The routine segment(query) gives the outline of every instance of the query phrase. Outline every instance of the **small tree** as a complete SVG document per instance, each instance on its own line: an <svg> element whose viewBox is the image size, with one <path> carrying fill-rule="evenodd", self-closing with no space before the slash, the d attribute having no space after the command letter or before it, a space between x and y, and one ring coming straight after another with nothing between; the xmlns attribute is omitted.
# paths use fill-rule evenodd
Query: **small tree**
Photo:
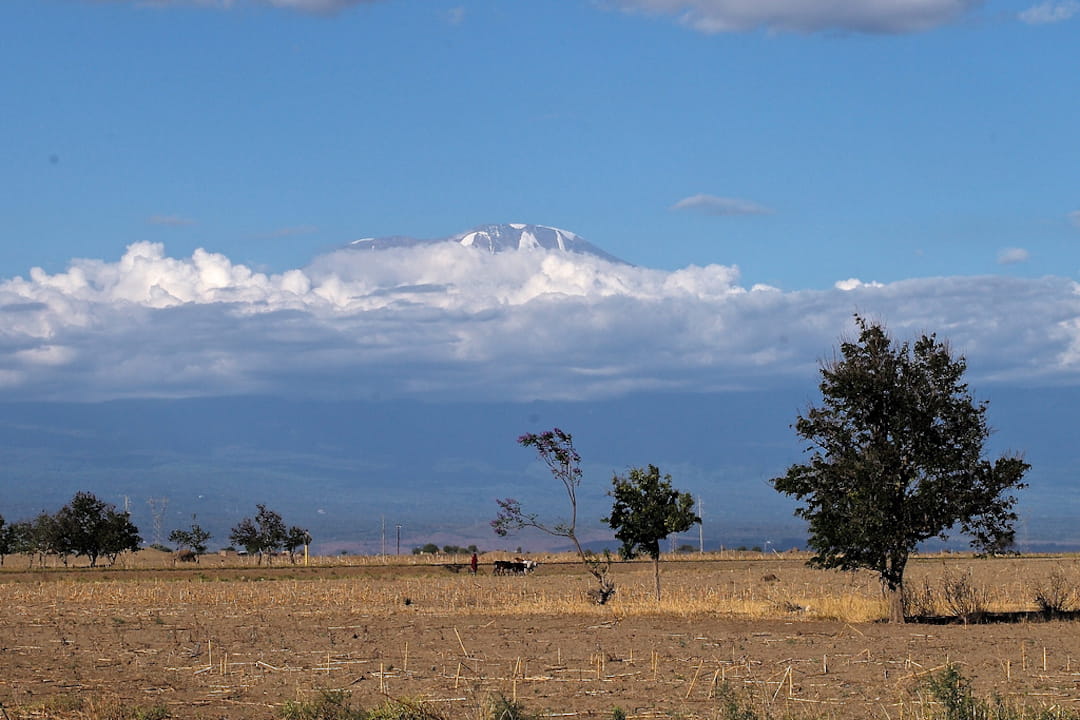
<svg viewBox="0 0 1080 720"><path fill-rule="evenodd" d="M117 512L115 506L104 502L90 492L77 492L71 501L57 512L55 519L56 546L62 557L71 554L88 557L91 567L95 567L100 556L105 555L112 563L120 553L126 550L137 550L141 541L137 529L130 521L128 513Z"/></svg>
<svg viewBox="0 0 1080 720"><path fill-rule="evenodd" d="M671 485L671 475L665 474L662 478L658 467L650 464L647 469L631 468L625 476L613 475L611 495L614 499L610 516L602 519L615 531L615 537L622 542L620 553L624 558L631 559L643 552L653 559L656 601L660 600L661 592L659 568L660 542L673 533L684 532L701 519L693 512L694 501L690 494L677 491Z"/></svg>
<svg viewBox="0 0 1080 720"><path fill-rule="evenodd" d="M178 529L171 532L169 536L169 541L175 544L179 550L185 547L190 548L196 557L206 553L208 547L206 542L213 536L195 522L196 516L192 515L193 522L189 530L184 530Z"/></svg>
<svg viewBox="0 0 1080 720"><path fill-rule="evenodd" d="M524 447L534 447L539 457L548 467L552 475L563 484L570 503L570 518L568 522L558 522L553 525L541 522L536 514L525 513L517 500L510 498L496 500L500 510L491 524L496 534L503 538L510 532L526 527L532 527L554 536L567 538L573 543L585 567L598 583L598 587L591 594L599 604L604 604L615 592L615 585L607 576L610 564L606 560L602 561L583 549L576 534L577 500L576 493L582 478L580 466L581 458L573 446L572 435L557 428L538 434L528 433L518 437L518 443Z"/></svg>
<svg viewBox="0 0 1080 720"><path fill-rule="evenodd" d="M13 537L12 553L20 553L28 555L29 567L33 568L34 562L34 558L38 551L37 545L34 539L35 532L34 521L30 520L25 520L14 523L10 526Z"/></svg>
<svg viewBox="0 0 1080 720"><path fill-rule="evenodd" d="M7 524L2 515L0 515L0 566L3 566L5 557L10 554L16 551L17 543L17 535L18 525Z"/></svg>
<svg viewBox="0 0 1080 720"><path fill-rule="evenodd" d="M268 509L262 504L257 504L257 513L254 519L245 518L230 532L230 541L237 545L243 546L249 553L257 555L260 565L265 554L268 558L268 564L273 553L281 549L284 545L287 534L286 526L278 513Z"/></svg>
<svg viewBox="0 0 1080 720"><path fill-rule="evenodd" d="M1018 455L1004 455L992 463L981 458L989 430L985 420L986 402L975 403L962 379L967 364L933 335L923 335L913 344L896 344L881 325L856 316L859 340L841 343L840 357L822 366L822 404L797 417L795 431L812 445L809 463L792 465L784 476L771 480L775 488L805 502L795 513L808 521L813 566L846 569L866 568L876 572L889 599L889 621L903 622L903 579L908 558L921 541L946 535L958 525L977 548L999 549L1013 544L1014 499L1007 491L1024 487L1022 479L1029 465Z"/></svg>
<svg viewBox="0 0 1080 720"><path fill-rule="evenodd" d="M61 556L66 566L69 552L65 547L56 517L43 511L32 520L20 523L20 533L18 551L27 553L30 557L30 566L33 567L33 557L37 555L39 567L44 567L46 558L51 555Z"/></svg>
<svg viewBox="0 0 1080 720"><path fill-rule="evenodd" d="M286 533L284 541L284 548L288 551L291 562L295 563L295 555L297 550L301 547L305 547L311 543L312 537L306 529L296 526L291 526Z"/></svg>

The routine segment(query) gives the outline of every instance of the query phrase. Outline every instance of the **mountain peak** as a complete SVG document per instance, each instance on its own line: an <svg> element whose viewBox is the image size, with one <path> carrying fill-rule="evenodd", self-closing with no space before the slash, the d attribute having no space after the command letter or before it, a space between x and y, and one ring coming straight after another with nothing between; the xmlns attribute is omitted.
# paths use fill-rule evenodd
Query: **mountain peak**
<svg viewBox="0 0 1080 720"><path fill-rule="evenodd" d="M463 246L484 250L492 254L510 251L551 250L595 256L614 263L627 264L622 260L609 254L570 231L542 225L518 223L486 224L452 236L433 239L420 239L402 236L392 236L380 238L366 238L351 242L348 247L356 249L374 250L428 245L445 242L455 242Z"/></svg>

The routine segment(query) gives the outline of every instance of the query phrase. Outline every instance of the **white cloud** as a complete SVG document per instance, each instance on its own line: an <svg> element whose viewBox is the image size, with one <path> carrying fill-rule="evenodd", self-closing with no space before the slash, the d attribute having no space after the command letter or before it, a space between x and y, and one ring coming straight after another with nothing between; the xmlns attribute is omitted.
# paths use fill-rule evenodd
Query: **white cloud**
<svg viewBox="0 0 1080 720"><path fill-rule="evenodd" d="M1035 25L1051 24L1068 20L1080 12L1080 3L1075 0L1048 0L1025 10L1019 13L1018 17L1024 23Z"/></svg>
<svg viewBox="0 0 1080 720"><path fill-rule="evenodd" d="M64 273L49 274L35 268L28 277L0 281L0 382L9 398L91 399L261 393L329 397L415 396L476 399L587 398L651 389L698 391L812 380L818 361L851 327L852 312L883 318L899 337L936 330L968 358L976 380L1080 383L1080 290L1065 278L932 278L885 284L846 280L830 290L795 292L741 287L737 268L715 265L668 271L611 264L597 258L544 251L489 254L452 244L371 252L341 250L318 258L311 266L275 275L258 273L219 254L198 250L189 258L170 258L159 244L137 243L117 261L75 260Z"/></svg>
<svg viewBox="0 0 1080 720"><path fill-rule="evenodd" d="M998 264L1005 265L1018 264L1026 262L1030 259L1030 254L1025 248L1005 248L999 252L997 260Z"/></svg>
<svg viewBox="0 0 1080 720"><path fill-rule="evenodd" d="M875 282L865 283L859 279L855 278L850 278L846 280L837 281L834 286L837 290L848 291L864 288L881 288L885 286L881 283Z"/></svg>
<svg viewBox="0 0 1080 720"><path fill-rule="evenodd" d="M980 4L979 0L657 0L614 0L617 6L626 10L674 16L682 23L696 30L707 33L737 32L758 29L799 32L842 31L894 34L925 31L952 21Z"/></svg>
<svg viewBox="0 0 1080 720"><path fill-rule="evenodd" d="M772 210L756 203L742 199L716 196L705 194L698 194L681 199L670 208L676 210L698 211L710 215L723 216L772 214Z"/></svg>
<svg viewBox="0 0 1080 720"><path fill-rule="evenodd" d="M1068 214L1068 219L1075 227L1080 228L1080 210L1074 211Z"/></svg>

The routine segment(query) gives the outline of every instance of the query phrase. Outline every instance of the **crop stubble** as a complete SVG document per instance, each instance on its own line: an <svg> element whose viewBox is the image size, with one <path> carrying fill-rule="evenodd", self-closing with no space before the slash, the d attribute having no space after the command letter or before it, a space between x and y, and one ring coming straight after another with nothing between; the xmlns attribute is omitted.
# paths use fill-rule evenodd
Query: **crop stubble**
<svg viewBox="0 0 1080 720"><path fill-rule="evenodd" d="M669 562L663 566L664 600L658 605L651 598L651 566L623 563L614 570L619 589L614 602L599 608L582 600L589 581L573 563L547 562L530 577L476 576L415 564L328 564L317 567L225 568L208 561L197 569L154 568L0 573L0 703L9 708L31 709L70 696L117 699L134 704L165 703L175 717L268 718L284 702L325 689L348 689L359 704L373 706L390 697L425 698L468 718L483 698L497 692L536 711L608 718L616 705L633 717L714 717L724 682L757 707L840 718L910 717L924 700L917 687L926 674L954 662L980 693L994 692L1038 706L1080 704L1080 624L1062 621L1012 623L891 626L872 621L885 611L873 576L808 570L798 557ZM1075 574L1076 560L939 558L917 561L910 582L964 572L983 589L993 610L1032 610L1032 586L1054 569Z"/></svg>

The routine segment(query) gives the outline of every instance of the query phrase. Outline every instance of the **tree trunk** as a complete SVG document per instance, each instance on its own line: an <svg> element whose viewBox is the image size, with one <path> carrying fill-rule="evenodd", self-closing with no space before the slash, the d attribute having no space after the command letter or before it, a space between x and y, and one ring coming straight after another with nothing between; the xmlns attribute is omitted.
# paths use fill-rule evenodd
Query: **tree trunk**
<svg viewBox="0 0 1080 720"><path fill-rule="evenodd" d="M659 556L654 557L654 570L655 592L656 601L659 602L661 598L660 573L659 568Z"/></svg>
<svg viewBox="0 0 1080 720"><path fill-rule="evenodd" d="M889 623L903 624L906 622L903 604L903 585L901 583L895 586L887 585L883 586L884 591L888 605L888 610L889 614L888 619Z"/></svg>

